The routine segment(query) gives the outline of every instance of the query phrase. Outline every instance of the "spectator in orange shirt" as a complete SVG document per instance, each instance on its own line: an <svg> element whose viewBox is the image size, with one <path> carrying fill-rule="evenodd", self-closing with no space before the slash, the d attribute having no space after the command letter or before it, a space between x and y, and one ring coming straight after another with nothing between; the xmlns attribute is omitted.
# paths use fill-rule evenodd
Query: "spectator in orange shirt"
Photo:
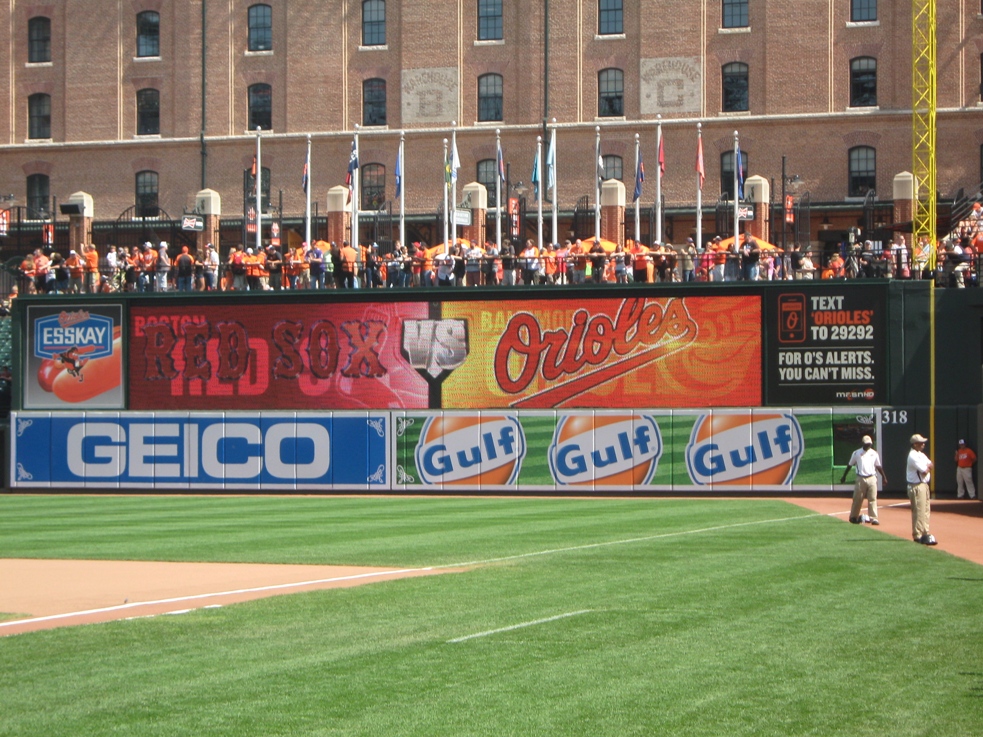
<svg viewBox="0 0 983 737"><path fill-rule="evenodd" d="M95 293L99 291L99 254L95 244L90 244L82 246L84 260L85 288L88 293Z"/></svg>
<svg viewBox="0 0 983 737"><path fill-rule="evenodd" d="M77 294L82 292L84 263L75 250L70 250L68 258L65 258L64 267L68 269L69 280L66 292Z"/></svg>
<svg viewBox="0 0 983 737"><path fill-rule="evenodd" d="M965 440L960 439L958 443L958 447L955 454L955 458L957 466L957 498L963 498L965 494L970 499L976 499L976 491L973 480L973 467L976 461L976 455L974 451L966 445Z"/></svg>

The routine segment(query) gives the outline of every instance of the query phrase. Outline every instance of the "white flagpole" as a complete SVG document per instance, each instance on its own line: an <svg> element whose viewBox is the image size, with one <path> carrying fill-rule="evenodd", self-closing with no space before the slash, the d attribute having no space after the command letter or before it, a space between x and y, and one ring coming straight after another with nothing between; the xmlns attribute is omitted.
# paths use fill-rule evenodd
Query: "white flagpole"
<svg viewBox="0 0 983 737"><path fill-rule="evenodd" d="M558 182L557 159L557 135L556 118L552 118L552 140L550 145L552 152L552 168L553 166L551 201L552 199L552 228L551 232L553 244L558 244L558 209L557 186Z"/></svg>
<svg viewBox="0 0 983 737"><path fill-rule="evenodd" d="M405 243L405 205L406 175L405 148L404 144L405 138L405 131L401 131L400 138L399 158L400 160L400 172L401 182L399 203L400 211L399 237L401 246Z"/></svg>
<svg viewBox="0 0 983 737"><path fill-rule="evenodd" d="M658 124L657 129L657 143L656 182L656 241L661 245L663 239L662 230L662 157L663 151L661 115L657 115Z"/></svg>
<svg viewBox="0 0 983 737"><path fill-rule="evenodd" d="M448 252L449 234L448 217L450 213L448 211L448 198L449 196L448 189L450 185L450 177L447 169L450 164L448 157L448 139L443 138L444 158L444 170L443 174L444 182L444 213L443 224L445 251Z"/></svg>
<svg viewBox="0 0 983 737"><path fill-rule="evenodd" d="M359 124L354 124L354 138L356 157L359 161L359 166L355 168L352 174L353 189L352 198L351 235L350 246L358 251L359 246L359 224L358 219L360 204L360 190L359 179L361 162L359 158L358 137Z"/></svg>
<svg viewBox="0 0 983 737"><path fill-rule="evenodd" d="M262 211L261 207L262 175L261 146L261 128L257 125L256 142L256 195L255 199L256 215L256 244L257 254L262 248Z"/></svg>
<svg viewBox="0 0 983 737"><path fill-rule="evenodd" d="M306 192L305 229L305 237L306 241L310 246L311 242L311 165L310 167L312 140L310 134L307 137L307 148L306 165L307 169L306 176Z"/></svg>
<svg viewBox="0 0 983 737"><path fill-rule="evenodd" d="M495 166L496 196L497 213L496 222L496 247L500 249L502 242L502 227L503 207L501 195L501 176L499 168L499 153L501 150L500 133L500 129L496 129L496 162Z"/></svg>
<svg viewBox="0 0 983 737"><path fill-rule="evenodd" d="M739 246L739 203L738 180L740 164L738 155L739 149L739 136L738 131L734 130L734 151L733 155L734 167L733 186L734 208L734 241L732 251L736 252Z"/></svg>
<svg viewBox="0 0 983 737"><path fill-rule="evenodd" d="M595 129L596 135L595 154L595 166L598 170L595 173L595 238L600 238L601 222L600 197L601 189L601 184L600 169L601 165L600 148L600 127L596 125Z"/></svg>
<svg viewBox="0 0 983 737"><path fill-rule="evenodd" d="M641 211L642 197L635 197L635 246L642 238L642 228ZM639 176L638 164L642 154L641 136L636 133L635 136L635 186L638 187L638 174Z"/></svg>
<svg viewBox="0 0 983 737"><path fill-rule="evenodd" d="M537 136L536 168L539 179L537 186L537 247L541 250L543 246L543 197L544 189L542 159L542 136Z"/></svg>
<svg viewBox="0 0 983 737"><path fill-rule="evenodd" d="M696 219L696 245L697 249L702 249L704 244L702 238L702 189L701 174L698 170L697 175L697 196ZM701 151L702 123L697 123L698 143L698 151ZM703 165L705 169L705 162Z"/></svg>
<svg viewBox="0 0 983 737"><path fill-rule="evenodd" d="M455 166L457 163L454 158L457 152L456 135L456 121L452 121L452 151L450 185L452 189L451 210L450 208L451 243L456 245L457 237L456 211L457 205L457 172Z"/></svg>

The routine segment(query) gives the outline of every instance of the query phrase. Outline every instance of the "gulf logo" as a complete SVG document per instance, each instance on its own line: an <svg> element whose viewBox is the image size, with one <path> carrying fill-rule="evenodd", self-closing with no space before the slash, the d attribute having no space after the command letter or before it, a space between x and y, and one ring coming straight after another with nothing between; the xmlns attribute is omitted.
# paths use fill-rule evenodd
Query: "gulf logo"
<svg viewBox="0 0 983 737"><path fill-rule="evenodd" d="M574 415L560 416L548 453L550 470L555 483L563 485L614 486L637 486L649 483L655 472L664 447L658 425L652 416L638 414L620 415Z"/></svg>
<svg viewBox="0 0 983 737"><path fill-rule="evenodd" d="M431 416L425 423L415 450L416 467L423 483L478 486L487 485L509 485L516 481L526 450L526 443L522 428L515 416L490 415L459 416Z"/></svg>
<svg viewBox="0 0 983 737"><path fill-rule="evenodd" d="M795 416L787 413L745 413L727 414L715 413L701 416L695 424L685 453L688 472L691 480L698 485L786 485L795 477L804 449L804 443L801 428Z"/></svg>

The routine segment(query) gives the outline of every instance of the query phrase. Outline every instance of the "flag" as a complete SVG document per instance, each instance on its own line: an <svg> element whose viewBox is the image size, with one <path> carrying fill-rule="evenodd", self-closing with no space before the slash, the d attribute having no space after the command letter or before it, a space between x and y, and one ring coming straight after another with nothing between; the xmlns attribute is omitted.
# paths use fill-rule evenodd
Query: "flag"
<svg viewBox="0 0 983 737"><path fill-rule="evenodd" d="M665 175L665 165L664 144L664 140L660 134L659 138L658 159L659 166L661 175Z"/></svg>
<svg viewBox="0 0 983 737"><path fill-rule="evenodd" d="M531 178L531 182L534 187L534 196L538 201L539 197L539 191L540 175L539 171L540 165L540 155L538 151L534 159L534 163Z"/></svg>
<svg viewBox="0 0 983 737"><path fill-rule="evenodd" d="M254 154L252 162L251 171L251 175L255 180L257 172L257 158L255 154Z"/></svg>
<svg viewBox="0 0 983 737"><path fill-rule="evenodd" d="M458 170L460 167L460 160L455 138L453 142L451 158L451 181L456 183L458 178Z"/></svg>
<svg viewBox="0 0 983 737"><path fill-rule="evenodd" d="M403 150L402 143L398 149L395 170L395 198L400 198L402 190L402 156Z"/></svg>
<svg viewBox="0 0 983 737"><path fill-rule="evenodd" d="M702 139L701 135L698 139L696 166L696 171L699 176L699 189L702 190L705 179L705 171Z"/></svg>
<svg viewBox="0 0 983 737"><path fill-rule="evenodd" d="M445 186L449 185L452 180L452 168L451 161L448 150L445 147L444 175L445 181Z"/></svg>
<svg viewBox="0 0 983 737"><path fill-rule="evenodd" d="M308 191L309 177L309 173L310 153L308 149L303 168L302 179L302 187L303 191L306 195Z"/></svg>
<svg viewBox="0 0 983 737"><path fill-rule="evenodd" d="M597 179L602 180L604 179L604 164L603 157L598 153L597 162Z"/></svg>
<svg viewBox="0 0 983 737"><path fill-rule="evenodd" d="M547 183L547 189L551 190L555 188L556 182L556 130L554 127L551 137L546 159Z"/></svg>
<svg viewBox="0 0 983 737"><path fill-rule="evenodd" d="M504 183L506 182L506 171L504 161L503 153L500 142L497 147L497 163L499 179Z"/></svg>
<svg viewBox="0 0 983 737"><path fill-rule="evenodd" d="M252 194L255 197L260 185L257 175L257 158L254 152L250 174L254 181L254 188Z"/></svg>
<svg viewBox="0 0 983 737"><path fill-rule="evenodd" d="M744 178L741 151L738 144L736 159L737 183L738 189L737 193L738 199L744 200Z"/></svg>
<svg viewBox="0 0 983 737"><path fill-rule="evenodd" d="M354 180L355 180L354 173L359 167L358 152L355 140L353 140L346 178L346 184L349 190L347 202L349 205L352 199L355 185Z"/></svg>
<svg viewBox="0 0 983 737"><path fill-rule="evenodd" d="M642 184L645 178L644 166L641 154L640 152L636 173L636 179L632 202L638 201L642 193Z"/></svg>

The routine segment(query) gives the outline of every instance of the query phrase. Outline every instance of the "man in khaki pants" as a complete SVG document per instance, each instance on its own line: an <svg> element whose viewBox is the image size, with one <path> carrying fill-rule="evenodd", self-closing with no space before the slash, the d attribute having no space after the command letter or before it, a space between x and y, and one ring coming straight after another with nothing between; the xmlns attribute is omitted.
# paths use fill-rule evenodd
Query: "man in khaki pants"
<svg viewBox="0 0 983 737"><path fill-rule="evenodd" d="M845 483L847 474L851 466L855 467L856 473L853 500L849 519L850 523L859 524L866 521L873 525L879 525L877 506L877 474L879 473L886 487L888 482L877 451L873 449L873 441L869 435L864 435L861 441L863 447L855 451L850 458L841 478L841 483ZM865 497L868 505L868 514L865 519L859 514Z"/></svg>
<svg viewBox="0 0 983 737"><path fill-rule="evenodd" d="M908 496L911 502L913 537L915 542L926 545L937 545L937 540L929 532L930 507L929 484L933 464L923 452L927 439L919 434L914 434L910 439L911 450L907 459L906 476Z"/></svg>

